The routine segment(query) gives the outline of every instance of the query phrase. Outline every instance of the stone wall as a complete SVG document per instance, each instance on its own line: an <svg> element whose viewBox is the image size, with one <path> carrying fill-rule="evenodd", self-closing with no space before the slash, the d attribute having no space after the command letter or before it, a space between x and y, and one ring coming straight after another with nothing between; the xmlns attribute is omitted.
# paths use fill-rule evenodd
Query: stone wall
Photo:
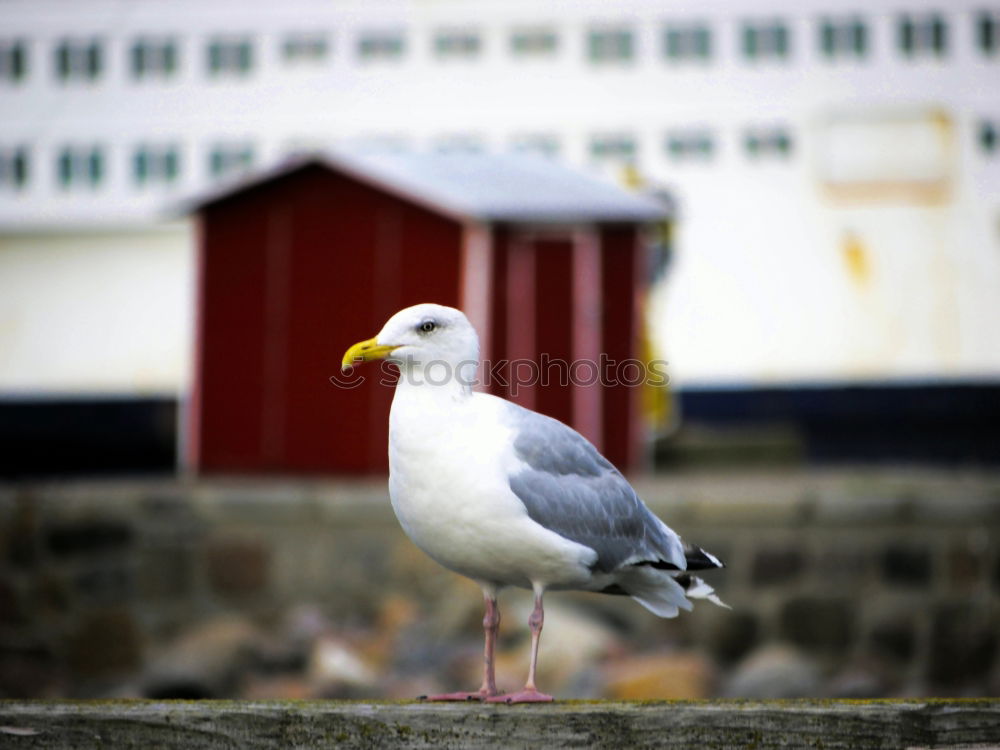
<svg viewBox="0 0 1000 750"><path fill-rule="evenodd" d="M0 697L66 696L399 697L478 684L481 602L477 587L427 561L402 535L388 505L383 482L264 482L246 480L29 483L0 486ZM1000 476L881 470L782 473L696 474L640 479L635 485L648 504L684 536L722 557L730 567L709 576L731 612L703 603L676 620L661 620L623 597L550 593L540 667L543 686L563 697L611 697L975 695L1000 694ZM503 621L498 666L500 684L512 690L524 678L528 592L502 595Z"/></svg>

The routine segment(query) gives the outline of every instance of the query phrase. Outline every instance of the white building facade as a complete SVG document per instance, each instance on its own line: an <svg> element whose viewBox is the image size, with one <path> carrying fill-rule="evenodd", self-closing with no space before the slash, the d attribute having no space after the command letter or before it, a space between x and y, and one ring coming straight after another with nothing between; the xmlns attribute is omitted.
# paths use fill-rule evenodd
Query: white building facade
<svg viewBox="0 0 1000 750"><path fill-rule="evenodd" d="M847 5L833 0L542 3L531 0L256 0L0 0L0 393L180 394L187 388L191 346L193 235L186 222L163 211L209 184L304 149L351 144L358 148L532 150L617 178L629 164L648 186L668 189L679 205L671 259L649 302L656 353L669 360L674 383L683 387L901 380L1000 380L1000 3L914 0Z"/></svg>

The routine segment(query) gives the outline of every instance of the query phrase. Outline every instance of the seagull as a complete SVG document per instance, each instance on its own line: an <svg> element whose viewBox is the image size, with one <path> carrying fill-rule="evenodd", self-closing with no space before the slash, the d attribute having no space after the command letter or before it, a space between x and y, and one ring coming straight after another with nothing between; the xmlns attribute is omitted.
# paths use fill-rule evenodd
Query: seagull
<svg viewBox="0 0 1000 750"><path fill-rule="evenodd" d="M485 605L484 681L478 690L427 696L428 700L528 703L554 700L536 687L536 664L544 617L543 596L547 590L577 590L629 596L658 616L668 618L693 607L689 598L705 599L726 608L710 586L690 571L725 567L717 557L683 540L648 509L622 474L580 434L560 421L474 389L480 349L477 333L461 310L435 304L418 304L395 313L376 336L349 347L341 363L345 371L362 362L386 359L400 368L389 418L389 493L393 509L408 538L439 564L476 582L482 589ZM528 621L532 639L527 681L520 691L503 696L496 687L493 656L499 625L498 592L509 585L534 592L534 607Z"/></svg>

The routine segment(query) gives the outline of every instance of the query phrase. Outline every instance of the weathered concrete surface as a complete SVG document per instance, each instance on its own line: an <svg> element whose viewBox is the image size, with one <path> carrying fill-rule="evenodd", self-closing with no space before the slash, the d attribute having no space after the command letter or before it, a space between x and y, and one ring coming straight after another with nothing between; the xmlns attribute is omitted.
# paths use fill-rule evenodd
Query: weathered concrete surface
<svg viewBox="0 0 1000 750"><path fill-rule="evenodd" d="M182 748L189 750L228 748L272 748L284 750L311 748L554 748L573 747L665 748L794 747L849 748L1000 748L1000 699L971 699L967 700L622 702L563 702L547 705L516 706L469 704L327 702L167 701L14 701L0 702L0 748L45 748L49 750L103 748Z"/></svg>

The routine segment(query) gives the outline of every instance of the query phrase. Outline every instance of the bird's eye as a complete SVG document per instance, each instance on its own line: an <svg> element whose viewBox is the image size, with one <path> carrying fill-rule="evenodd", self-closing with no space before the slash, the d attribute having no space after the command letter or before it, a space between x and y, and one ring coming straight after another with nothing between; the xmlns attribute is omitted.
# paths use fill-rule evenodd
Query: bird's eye
<svg viewBox="0 0 1000 750"><path fill-rule="evenodd" d="M423 333L430 333L436 329L436 324L433 320L428 320L420 323L418 330Z"/></svg>

